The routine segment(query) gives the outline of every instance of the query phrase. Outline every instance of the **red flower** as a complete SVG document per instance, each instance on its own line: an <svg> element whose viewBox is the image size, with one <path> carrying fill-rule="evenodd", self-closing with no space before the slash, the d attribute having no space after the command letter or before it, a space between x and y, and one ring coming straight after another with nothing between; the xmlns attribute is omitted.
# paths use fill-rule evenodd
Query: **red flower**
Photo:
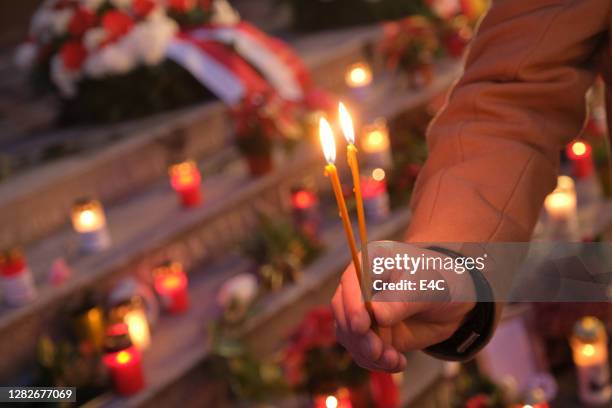
<svg viewBox="0 0 612 408"><path fill-rule="evenodd" d="M81 8L77 8L74 13L69 23L68 27L68 31L71 35L75 37L79 37L83 35L89 28L93 27L96 23L96 16L91 11Z"/></svg>
<svg viewBox="0 0 612 408"><path fill-rule="evenodd" d="M134 0L133 3L133 9L135 14L139 17L144 17L148 15L155 7L155 2L152 0Z"/></svg>
<svg viewBox="0 0 612 408"><path fill-rule="evenodd" d="M102 26L109 34L110 41L115 40L125 35L130 32L134 25L133 19L127 14L123 12L115 10L111 10L106 13L103 17L102 22Z"/></svg>
<svg viewBox="0 0 612 408"><path fill-rule="evenodd" d="M60 51L60 56L62 60L65 67L70 70L76 71L80 69L83 63L87 56L87 52L84 46L80 42L74 41L70 41L65 44Z"/></svg>
<svg viewBox="0 0 612 408"><path fill-rule="evenodd" d="M477 394L469 399L466 403L465 408L488 408L490 404L490 398L485 394Z"/></svg>
<svg viewBox="0 0 612 408"><path fill-rule="evenodd" d="M196 4L196 0L169 0L168 3L168 7L178 12L184 13L189 11L194 8Z"/></svg>

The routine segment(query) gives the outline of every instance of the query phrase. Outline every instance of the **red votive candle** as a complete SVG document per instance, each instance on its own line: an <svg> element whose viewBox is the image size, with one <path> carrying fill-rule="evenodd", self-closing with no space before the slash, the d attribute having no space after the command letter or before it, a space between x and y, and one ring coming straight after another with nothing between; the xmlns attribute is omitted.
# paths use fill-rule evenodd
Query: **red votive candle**
<svg viewBox="0 0 612 408"><path fill-rule="evenodd" d="M103 361L105 365L109 370L114 389L118 394L125 395L132 395L138 392L144 388L144 378L142 368L142 361L140 353L137 348L132 345L129 336L126 324L115 324L109 328L106 347L107 352L103 357Z"/></svg>
<svg viewBox="0 0 612 408"><path fill-rule="evenodd" d="M317 195L312 191L304 189L297 189L292 192L291 201L293 216L295 224L304 232L311 237L316 238L319 232L320 224L319 203Z"/></svg>
<svg viewBox="0 0 612 408"><path fill-rule="evenodd" d="M573 175L577 178L585 178L591 176L594 170L594 166L592 156L592 148L586 141L578 140L569 144L566 149L566 154L572 163Z"/></svg>
<svg viewBox="0 0 612 408"><path fill-rule="evenodd" d="M5 302L10 306L16 307L25 305L36 298L36 291L32 274L28 266L25 258L21 250L16 248L13 248L0 253L0 287L3 292Z"/></svg>
<svg viewBox="0 0 612 408"><path fill-rule="evenodd" d="M155 268L153 272L155 289L160 298L165 310L171 313L181 313L186 311L189 307L188 280L187 276L181 264L177 262L167 262Z"/></svg>
<svg viewBox="0 0 612 408"><path fill-rule="evenodd" d="M186 161L171 165L169 169L171 187L178 193L182 205L187 208L198 206L202 202L201 179L200 173L195 162L191 161Z"/></svg>

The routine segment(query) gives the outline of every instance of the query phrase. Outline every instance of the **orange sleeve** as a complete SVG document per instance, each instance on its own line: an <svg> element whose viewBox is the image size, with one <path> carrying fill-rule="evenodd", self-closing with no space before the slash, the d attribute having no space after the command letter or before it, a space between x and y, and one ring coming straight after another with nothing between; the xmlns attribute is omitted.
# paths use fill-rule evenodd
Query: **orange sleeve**
<svg viewBox="0 0 612 408"><path fill-rule="evenodd" d="M607 30L610 23L609 0L504 0L495 2L480 26L467 58L464 74L455 86L445 107L432 123L428 132L429 157L417 181L412 202L413 217L407 234L410 242L459 242L522 241L529 240L545 196L555 187L560 148L579 133L585 117L585 92L594 80L595 65L599 50L608 45Z"/></svg>

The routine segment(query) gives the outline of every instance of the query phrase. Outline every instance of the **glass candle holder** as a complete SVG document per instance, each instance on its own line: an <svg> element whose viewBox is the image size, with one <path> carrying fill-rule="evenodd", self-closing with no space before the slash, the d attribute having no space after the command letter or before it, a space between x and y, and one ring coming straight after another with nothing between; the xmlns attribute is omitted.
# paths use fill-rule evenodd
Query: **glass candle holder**
<svg viewBox="0 0 612 408"><path fill-rule="evenodd" d="M105 324L104 313L101 307L97 306L89 306L75 313L74 320L74 326L77 336L81 342L85 343L94 350L101 351L103 348L105 340Z"/></svg>
<svg viewBox="0 0 612 408"><path fill-rule="evenodd" d="M368 219L377 221L382 220L388 217L390 213L390 202L386 182L386 175L384 169L378 168L372 171L371 175L361 176L361 187L365 214Z"/></svg>
<svg viewBox="0 0 612 408"><path fill-rule="evenodd" d="M18 248L12 248L0 253L0 279L4 300L7 305L13 307L17 307L22 306L34 300L36 296L36 290L32 274L28 266L23 252Z"/></svg>
<svg viewBox="0 0 612 408"><path fill-rule="evenodd" d="M361 141L361 151L364 155L366 163L369 167L377 167L389 170L392 166L392 160L390 139L389 132L386 120L382 119L378 119L370 124L363 127Z"/></svg>
<svg viewBox="0 0 612 408"><path fill-rule="evenodd" d="M291 202L293 218L295 225L306 234L310 237L315 239L318 238L321 224L321 218L319 208L319 201L317 195L311 190L304 188L297 188L292 190L291 197Z"/></svg>
<svg viewBox="0 0 612 408"><path fill-rule="evenodd" d="M138 349L132 345L126 324L115 324L109 327L105 344L105 353L102 359L105 366L109 370L114 389L118 394L125 395L132 395L137 393L143 389L145 384L142 366L142 361L140 353Z"/></svg>
<svg viewBox="0 0 612 408"><path fill-rule="evenodd" d="M610 374L608 362L607 335L603 323L596 318L588 316L583 318L576 322L570 342L572 348L573 358L577 371L578 376L579 396L582 402L589 405L601 405L609 403L612 396L612 389L610 383Z"/></svg>
<svg viewBox="0 0 612 408"><path fill-rule="evenodd" d="M169 168L170 183L172 187L177 193L183 207L188 208L198 206L202 201L201 179L201 175L195 161L185 161L171 165Z"/></svg>
<svg viewBox="0 0 612 408"><path fill-rule="evenodd" d="M594 165L592 155L592 147L586 141L576 140L567 145L566 150L566 154L572 165L573 176L579 179L589 177L594 173Z"/></svg>
<svg viewBox="0 0 612 408"><path fill-rule="evenodd" d="M160 299L164 309L174 314L179 313L183 313L189 309L188 279L182 265L178 262L166 262L159 265L153 269L154 288Z"/></svg>
<svg viewBox="0 0 612 408"><path fill-rule="evenodd" d="M112 324L121 323L127 325L128 333L132 344L140 350L144 350L148 348L151 342L150 327L142 299L139 296L135 296L126 301L113 306L110 311L110 317L109 319Z"/></svg>
<svg viewBox="0 0 612 408"><path fill-rule="evenodd" d="M577 212L577 201L575 187L573 180L567 176L559 176L557 186L554 191L547 196L545 200L544 205L547 215L546 228L547 235L549 239L557 240L578 241L580 237Z"/></svg>
<svg viewBox="0 0 612 408"><path fill-rule="evenodd" d="M90 199L83 199L76 202L72 208L72 224L75 231L79 234L81 249L85 252L98 252L107 249L111 244L110 236L107 227L105 214L102 205L99 201Z"/></svg>

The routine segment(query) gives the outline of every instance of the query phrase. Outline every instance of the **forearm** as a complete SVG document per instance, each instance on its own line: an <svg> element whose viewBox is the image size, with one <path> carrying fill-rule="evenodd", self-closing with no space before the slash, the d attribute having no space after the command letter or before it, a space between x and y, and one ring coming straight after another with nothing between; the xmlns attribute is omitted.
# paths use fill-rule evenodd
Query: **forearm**
<svg viewBox="0 0 612 408"><path fill-rule="evenodd" d="M409 242L460 242L525 241L529 239L546 194L554 188L557 174L559 148L579 133L585 114L584 95L594 78L593 62L609 17L607 1L575 1L563 0L543 2L507 0L496 2L482 24L469 54L464 75L451 93L447 105L432 124L428 133L429 157L419 177L412 202L413 218L408 233Z"/></svg>

